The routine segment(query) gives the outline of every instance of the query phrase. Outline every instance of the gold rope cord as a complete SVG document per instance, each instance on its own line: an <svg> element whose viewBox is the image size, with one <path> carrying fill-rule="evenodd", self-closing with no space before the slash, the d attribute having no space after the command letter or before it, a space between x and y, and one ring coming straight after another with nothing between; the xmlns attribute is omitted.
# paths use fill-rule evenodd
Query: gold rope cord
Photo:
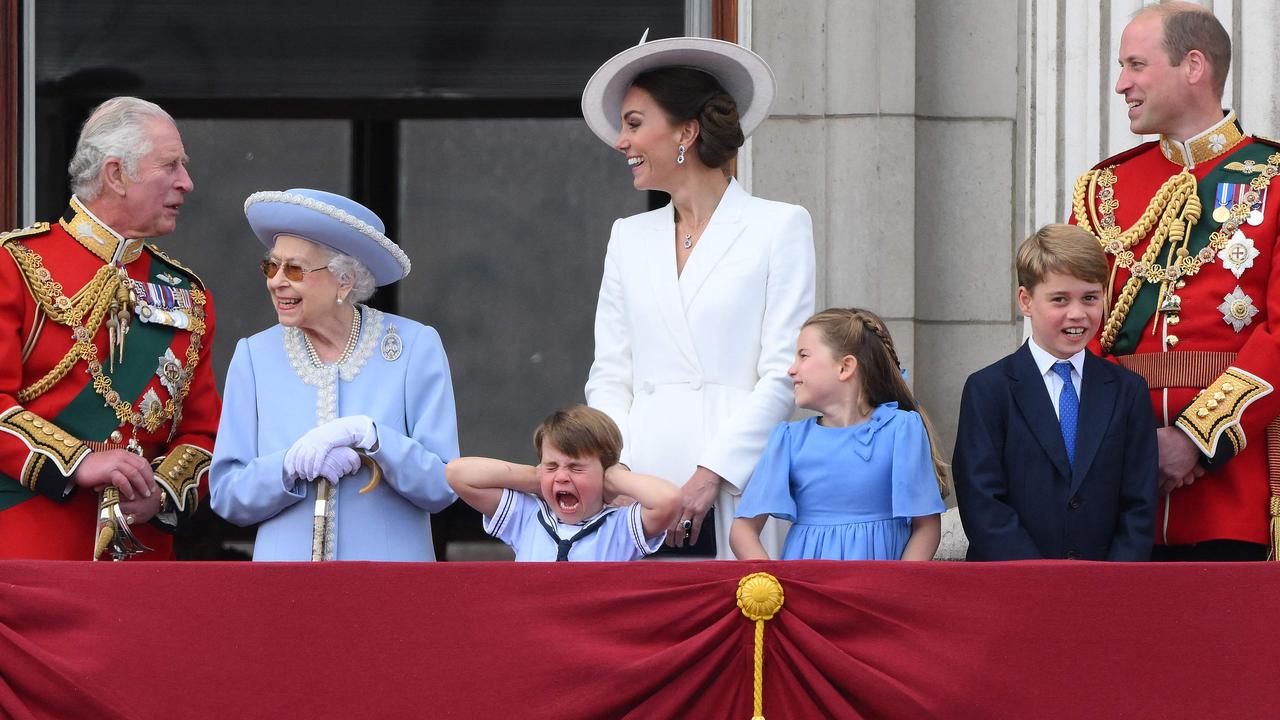
<svg viewBox="0 0 1280 720"><path fill-rule="evenodd" d="M199 357L205 325L203 308L206 298L204 292L193 288L190 292L193 305L190 331L192 336L185 355L185 375L175 393L160 408L143 415L135 411L130 401L122 399L113 389L110 377L102 373L93 340L113 300L119 302L124 289L124 276L113 265L105 265L97 271L91 280L69 300L62 293L62 285L53 280L38 254L19 244L8 249L31 286L42 286L45 292L35 298L51 320L71 328L76 341L55 367L33 384L20 390L17 396L20 402L27 402L49 390L65 377L78 361L83 360L88 363L93 387L113 409L119 422L145 427L148 432L153 432L178 413L189 391ZM82 323L85 313L90 317Z"/></svg>
<svg viewBox="0 0 1280 720"><path fill-rule="evenodd" d="M784 592L780 583L773 575L761 572L749 574L740 580L736 593L737 604L744 616L755 623L753 666L753 720L764 720L763 709L763 669L764 623L778 613L784 604Z"/></svg>
<svg viewBox="0 0 1280 720"><path fill-rule="evenodd" d="M32 293L48 319L62 325L74 328L82 324L95 332L100 327L112 300L123 285L117 269L109 265L101 267L89 282L68 301L62 293L62 285L52 280L39 255L22 246L13 246L11 253L30 286L43 288L44 293ZM26 402L45 393L64 378L78 361L90 359L81 343L76 343L46 375L17 393L19 402Z"/></svg>
<svg viewBox="0 0 1280 720"><path fill-rule="evenodd" d="M1142 214L1129 229L1121 231L1115 224L1101 225L1086 199L1095 195L1099 184L1110 192L1115 180L1110 168L1086 172L1076 182L1073 193L1073 210L1078 224L1095 236L1105 251L1113 255L1117 266L1132 267L1130 278L1126 281L1109 312L1100 339L1104 351L1109 351L1144 281L1150 280L1153 269L1163 276L1165 269L1156 265L1155 261L1168 238L1170 242L1170 258L1175 250L1179 261L1170 268L1181 267L1187 255L1185 245L1190 228L1199 219L1201 210L1195 177L1185 170L1171 177L1163 183ZM1140 260L1136 262L1131 249L1154 228L1155 232ZM1106 206L1101 208L1109 218L1118 206L1118 201L1110 194L1101 202Z"/></svg>

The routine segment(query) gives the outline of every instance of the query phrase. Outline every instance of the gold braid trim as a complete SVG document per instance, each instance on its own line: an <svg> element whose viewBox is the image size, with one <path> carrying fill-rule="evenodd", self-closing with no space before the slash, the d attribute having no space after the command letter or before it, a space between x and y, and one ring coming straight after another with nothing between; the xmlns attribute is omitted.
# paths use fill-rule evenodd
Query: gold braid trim
<svg viewBox="0 0 1280 720"><path fill-rule="evenodd" d="M1129 267L1132 274L1119 292L1103 326L1100 340L1104 353L1110 350L1144 281L1169 282L1169 274L1177 268L1177 276L1184 274L1177 262L1166 269L1155 262L1167 239L1172 249L1176 248L1179 264L1187 255L1185 244L1190 228L1199 220L1201 209L1195 176L1184 170L1171 177L1162 185L1139 218L1129 229L1122 231L1114 222L1114 211L1119 208L1113 189L1116 179L1111 168L1088 171L1076 181L1073 194L1073 209L1077 223L1095 236L1104 250L1115 257L1115 267ZM1154 228L1154 233L1140 260L1136 262L1132 248ZM1085 200L1098 198L1097 207L1104 214L1099 221L1090 208L1095 204Z"/></svg>
<svg viewBox="0 0 1280 720"><path fill-rule="evenodd" d="M50 320L71 328L75 342L56 366L42 378L18 393L19 402L27 402L51 389L82 359L86 362L95 390L113 410L120 423L145 427L148 432L154 432L163 424L181 413L181 406L190 389L203 340L206 297L204 292L193 287L190 291L192 302L190 330L191 338L185 357L185 373L178 382L177 390L160 408L152 408L144 415L112 388L111 378L103 372L93 340L112 304L128 297L123 270L105 264L71 300L64 296L61 284L54 281L37 253L17 243L7 247L32 287L41 287L44 292L36 298Z"/></svg>
<svg viewBox="0 0 1280 720"><path fill-rule="evenodd" d="M156 480L172 500L177 509L182 512L187 511L187 497L192 498L190 509L194 510L198 499L198 486L200 478L206 473L211 463L211 453L196 446L184 443L173 448L169 455L157 459L158 465L155 470Z"/></svg>
<svg viewBox="0 0 1280 720"><path fill-rule="evenodd" d="M61 284L53 280L40 255L22 245L13 245L8 248L32 290L39 289L32 294L47 318L59 324L76 329L80 326L91 328L90 337L101 325L113 299L122 288L122 280L114 266L105 265L96 272L92 279L71 298L66 298ZM51 370L38 380L18 392L17 399L23 404L43 394L59 383L79 361L96 358L96 350L91 343L87 345L77 342Z"/></svg>
<svg viewBox="0 0 1280 720"><path fill-rule="evenodd" d="M16 229L0 233L0 245L4 245L10 242L26 237L43 234L49 232L50 226L48 222L39 222L25 228Z"/></svg>
<svg viewBox="0 0 1280 720"><path fill-rule="evenodd" d="M1114 224L1114 212L1119 206L1114 194L1114 166L1089 171L1077 179L1073 193L1073 210L1077 223L1096 237L1105 251L1116 259L1111 272L1113 280L1118 267L1128 268L1131 273L1109 312L1100 337L1103 352L1109 352L1144 281L1162 285L1157 307L1182 278L1196 275L1205 264L1211 263L1245 220L1275 175L1280 174L1280 152L1269 156L1259 176L1250 181L1251 190L1230 211L1230 216L1211 236L1208 245L1192 257L1186 247L1192 228L1201 218L1202 207L1197 193L1197 179L1185 168L1163 184L1138 220L1128 230L1122 231ZM1157 215L1159 219L1146 250L1140 260L1135 260L1132 249L1151 229ZM1155 262L1167 238L1170 242L1165 266ZM1094 205L1102 215L1101 220L1093 212Z"/></svg>
<svg viewBox="0 0 1280 720"><path fill-rule="evenodd" d="M82 442L56 425L27 410L19 404L0 414L0 430L16 437L24 443L31 453L37 453L53 460L62 476L69 476L89 450ZM29 489L34 489L34 482L43 463L32 463L29 457L23 472L23 484L30 482Z"/></svg>
<svg viewBox="0 0 1280 720"><path fill-rule="evenodd" d="M1185 431L1203 455L1210 458L1215 456L1220 439L1225 433L1237 454L1245 448L1246 438L1239 425L1243 413L1254 401L1271 393L1274 389L1272 385L1258 376L1236 367L1232 366L1203 391L1176 419L1175 424Z"/></svg>
<svg viewBox="0 0 1280 720"><path fill-rule="evenodd" d="M48 458L43 454L35 452L30 452L26 462L23 467L22 476L19 482L23 487L29 490L35 491L38 479Z"/></svg>

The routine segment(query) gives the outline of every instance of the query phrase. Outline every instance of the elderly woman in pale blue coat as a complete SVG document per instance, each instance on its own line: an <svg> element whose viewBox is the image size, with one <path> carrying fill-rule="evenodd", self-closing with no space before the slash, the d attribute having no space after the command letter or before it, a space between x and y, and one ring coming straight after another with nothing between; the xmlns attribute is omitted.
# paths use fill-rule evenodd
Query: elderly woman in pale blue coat
<svg viewBox="0 0 1280 720"><path fill-rule="evenodd" d="M279 324L238 343L226 381L223 410L210 473L211 506L217 514L239 525L258 523L254 560L310 561L315 503L320 483L336 484L328 510L331 522L330 546L333 559L434 561L430 517L457 499L445 480L444 465L458 455L455 406L448 363L438 334L430 327L362 305L376 286L395 282L409 273L409 259L385 236L383 223L372 211L344 197L311 189L251 194L244 207L251 227L270 252L262 264ZM371 470L363 454L382 468L382 480L366 494L359 491L369 483Z"/></svg>

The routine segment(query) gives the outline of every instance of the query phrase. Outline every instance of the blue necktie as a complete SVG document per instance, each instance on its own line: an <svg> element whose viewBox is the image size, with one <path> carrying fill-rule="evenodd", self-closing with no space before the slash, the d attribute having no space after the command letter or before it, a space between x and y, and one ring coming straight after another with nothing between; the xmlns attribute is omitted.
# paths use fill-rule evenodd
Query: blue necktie
<svg viewBox="0 0 1280 720"><path fill-rule="evenodd" d="M1071 363L1063 361L1055 363L1052 367L1054 371L1063 381L1063 385L1059 395L1058 412L1061 431L1070 464L1074 465L1074 459L1079 412L1079 401L1071 380Z"/></svg>

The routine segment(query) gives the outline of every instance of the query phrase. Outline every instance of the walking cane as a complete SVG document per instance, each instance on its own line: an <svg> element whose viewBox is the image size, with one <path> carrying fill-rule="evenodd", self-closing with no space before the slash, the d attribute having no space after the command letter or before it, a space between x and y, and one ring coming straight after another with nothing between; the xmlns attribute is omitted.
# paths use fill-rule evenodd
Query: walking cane
<svg viewBox="0 0 1280 720"><path fill-rule="evenodd" d="M311 560L315 562L335 560L336 554L336 489L330 481L324 478L317 478L317 493L315 503L313 521L312 552ZM383 472L377 462L362 450L357 450L362 465L369 468L371 475L369 482L359 490L359 494L364 494L372 490L381 480Z"/></svg>

